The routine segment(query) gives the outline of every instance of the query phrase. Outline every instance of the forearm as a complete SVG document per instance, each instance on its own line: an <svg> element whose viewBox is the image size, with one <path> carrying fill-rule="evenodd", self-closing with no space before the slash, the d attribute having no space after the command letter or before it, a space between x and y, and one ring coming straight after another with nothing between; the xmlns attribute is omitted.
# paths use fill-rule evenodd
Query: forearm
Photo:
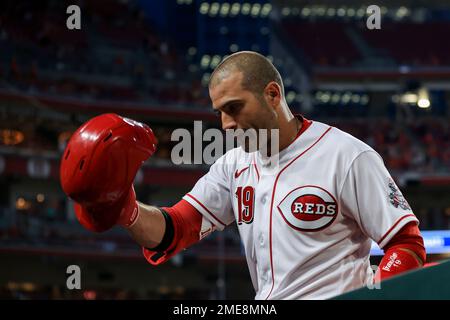
<svg viewBox="0 0 450 320"><path fill-rule="evenodd" d="M156 247L160 243L163 238L165 231L166 227L166 223L163 215L159 209L155 207L143 204L138 201L138 206L139 214L137 220L131 227L127 229L133 239L140 245L147 248L152 248Z"/></svg>

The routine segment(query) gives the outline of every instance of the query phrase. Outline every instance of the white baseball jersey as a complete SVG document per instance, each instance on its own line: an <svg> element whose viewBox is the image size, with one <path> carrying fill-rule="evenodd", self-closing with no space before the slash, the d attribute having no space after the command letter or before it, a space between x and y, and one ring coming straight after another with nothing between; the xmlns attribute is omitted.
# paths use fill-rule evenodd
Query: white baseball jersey
<svg viewBox="0 0 450 320"><path fill-rule="evenodd" d="M220 231L236 220L239 230L257 299L326 299L373 282L373 272L368 261L372 238L382 248L406 223L418 221L385 167L382 159L371 147L341 130L322 123L303 119L303 132L286 148L279 153L279 166L275 169L265 165L266 161L259 152L247 153L241 148L236 148L228 152L214 163L207 174L200 179L184 199L194 206L204 217L202 232L209 229L211 223Z"/></svg>

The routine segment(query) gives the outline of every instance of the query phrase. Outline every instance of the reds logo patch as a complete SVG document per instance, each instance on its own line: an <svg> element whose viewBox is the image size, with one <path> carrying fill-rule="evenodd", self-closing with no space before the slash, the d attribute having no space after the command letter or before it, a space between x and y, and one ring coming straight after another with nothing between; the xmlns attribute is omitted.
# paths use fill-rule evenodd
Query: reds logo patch
<svg viewBox="0 0 450 320"><path fill-rule="evenodd" d="M317 231L325 228L331 224L337 216L338 206L334 197L327 191L321 187L313 186L303 186L293 190L281 201L277 207L282 216L289 226L300 231Z"/></svg>

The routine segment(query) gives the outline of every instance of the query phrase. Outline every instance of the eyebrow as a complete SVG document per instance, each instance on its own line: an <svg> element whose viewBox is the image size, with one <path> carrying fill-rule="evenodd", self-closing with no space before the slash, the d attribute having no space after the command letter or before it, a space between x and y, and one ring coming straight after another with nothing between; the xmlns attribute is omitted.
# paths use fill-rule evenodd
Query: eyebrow
<svg viewBox="0 0 450 320"><path fill-rule="evenodd" d="M219 107L218 108L214 108L215 111L219 111L225 109L225 108L237 103L243 103L244 100L240 99L234 99L229 101L228 101Z"/></svg>

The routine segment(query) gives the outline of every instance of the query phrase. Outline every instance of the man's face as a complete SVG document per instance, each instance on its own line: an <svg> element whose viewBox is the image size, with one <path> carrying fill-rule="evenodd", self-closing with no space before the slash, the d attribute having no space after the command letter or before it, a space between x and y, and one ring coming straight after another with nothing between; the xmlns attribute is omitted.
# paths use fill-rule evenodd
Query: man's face
<svg viewBox="0 0 450 320"><path fill-rule="evenodd" d="M221 82L210 88L209 93L211 98L214 111L221 117L222 127L224 130L231 129L244 129L242 130L254 129L258 131L260 129L266 129L271 130L278 127L276 114L272 106L270 106L263 91L258 98L253 92L243 88L241 84L243 75L240 71L231 71ZM268 135L270 136L270 130Z"/></svg>

